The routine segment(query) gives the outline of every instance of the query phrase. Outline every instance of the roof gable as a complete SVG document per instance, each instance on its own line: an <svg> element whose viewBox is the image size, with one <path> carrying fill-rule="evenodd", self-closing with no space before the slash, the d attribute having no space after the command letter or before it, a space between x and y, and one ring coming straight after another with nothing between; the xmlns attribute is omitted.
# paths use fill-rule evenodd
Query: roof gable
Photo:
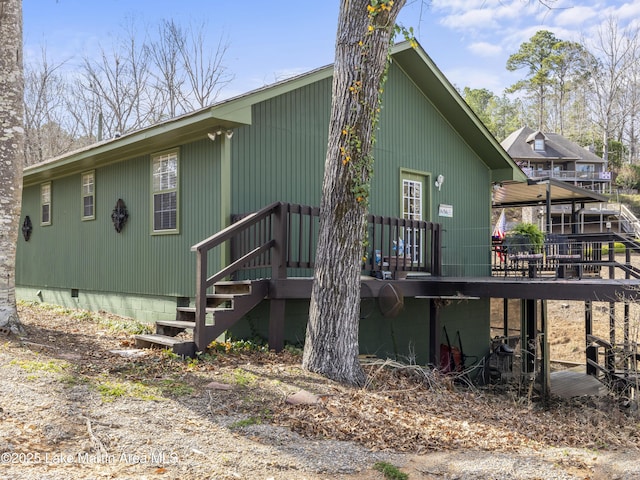
<svg viewBox="0 0 640 480"><path fill-rule="evenodd" d="M199 110L111 139L103 141L50 160L24 168L25 185L34 184L48 179L67 175L89 168L94 168L203 138L210 132L220 129L231 129L251 124L252 106L258 103L332 76L334 67L327 66L247 93ZM512 180L524 181L526 177L501 145L490 133L459 94L420 46L412 48L407 41L392 48L392 61L407 74L452 127L492 172L492 180L496 182Z"/></svg>

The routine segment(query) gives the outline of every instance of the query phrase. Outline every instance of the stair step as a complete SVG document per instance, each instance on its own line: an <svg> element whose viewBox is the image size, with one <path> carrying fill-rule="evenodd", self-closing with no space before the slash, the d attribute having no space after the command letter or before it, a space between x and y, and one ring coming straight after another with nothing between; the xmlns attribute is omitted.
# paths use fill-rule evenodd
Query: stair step
<svg viewBox="0 0 640 480"><path fill-rule="evenodd" d="M216 307L207 307L206 309L206 313L210 313L215 314L216 312L225 311L232 311L233 309L234 308ZM178 312L191 313L195 314L196 308L194 307L177 307L176 309Z"/></svg>
<svg viewBox="0 0 640 480"><path fill-rule="evenodd" d="M173 337L178 335L188 329L195 329L195 321L187 321L175 320L171 321L167 320L159 320L155 322L156 334L168 336Z"/></svg>
<svg viewBox="0 0 640 480"><path fill-rule="evenodd" d="M214 286L215 295L235 294L236 295L247 294L251 292L252 284L252 280L245 280L243 281L225 281L217 282Z"/></svg>
<svg viewBox="0 0 640 480"><path fill-rule="evenodd" d="M175 328L187 329L191 329L195 328L195 322L185 321L177 321L159 320L154 323L158 326L165 326Z"/></svg>
<svg viewBox="0 0 640 480"><path fill-rule="evenodd" d="M195 355L195 343L191 341L186 341L168 336L156 334L140 334L134 336L137 348L170 348L175 354L192 357Z"/></svg>

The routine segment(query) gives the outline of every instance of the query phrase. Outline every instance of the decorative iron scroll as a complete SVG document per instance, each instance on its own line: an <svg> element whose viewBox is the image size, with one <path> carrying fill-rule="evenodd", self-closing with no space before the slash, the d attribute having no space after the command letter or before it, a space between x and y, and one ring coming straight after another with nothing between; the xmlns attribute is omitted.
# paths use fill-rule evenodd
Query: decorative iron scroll
<svg viewBox="0 0 640 480"><path fill-rule="evenodd" d="M22 231L25 241L29 241L33 228L32 223L29 216L27 215L24 220L22 227Z"/></svg>
<svg viewBox="0 0 640 480"><path fill-rule="evenodd" d="M122 199L118 199L118 200L112 212L111 218L114 225L115 230L119 233L123 230L124 226L128 219L128 212L125 204Z"/></svg>

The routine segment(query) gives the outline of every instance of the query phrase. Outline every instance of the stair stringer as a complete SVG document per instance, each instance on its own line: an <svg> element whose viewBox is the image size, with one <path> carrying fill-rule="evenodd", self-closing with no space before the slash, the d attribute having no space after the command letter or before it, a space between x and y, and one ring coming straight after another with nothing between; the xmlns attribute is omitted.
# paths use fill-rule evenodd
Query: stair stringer
<svg viewBox="0 0 640 480"><path fill-rule="evenodd" d="M241 318L252 310L268 296L269 286L269 280L260 280L252 281L250 285L250 292L235 295L232 303L234 308L228 309L215 309L213 315L213 325L208 325L200 326L197 322L194 331L194 340L198 351L205 351L208 345L226 331L238 322Z"/></svg>

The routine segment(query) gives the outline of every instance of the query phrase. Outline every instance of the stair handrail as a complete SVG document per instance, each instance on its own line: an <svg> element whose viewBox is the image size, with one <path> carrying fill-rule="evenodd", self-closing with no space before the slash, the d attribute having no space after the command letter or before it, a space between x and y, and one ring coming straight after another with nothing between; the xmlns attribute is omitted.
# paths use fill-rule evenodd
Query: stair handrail
<svg viewBox="0 0 640 480"><path fill-rule="evenodd" d="M624 220L624 223L628 226L627 233L633 234L636 238L640 237L640 222L633 212L624 204L619 204L620 217Z"/></svg>
<svg viewBox="0 0 640 480"><path fill-rule="evenodd" d="M208 252L212 249L226 241L231 239L240 232L254 225L278 211L282 206L282 202L275 202L247 216L191 247L191 251L195 251L197 256L196 265L196 278L195 313L196 329L205 327L207 296L207 291L212 285L233 273L254 258L269 250L276 244L276 240L272 239L236 260L226 267L209 277L207 274Z"/></svg>

